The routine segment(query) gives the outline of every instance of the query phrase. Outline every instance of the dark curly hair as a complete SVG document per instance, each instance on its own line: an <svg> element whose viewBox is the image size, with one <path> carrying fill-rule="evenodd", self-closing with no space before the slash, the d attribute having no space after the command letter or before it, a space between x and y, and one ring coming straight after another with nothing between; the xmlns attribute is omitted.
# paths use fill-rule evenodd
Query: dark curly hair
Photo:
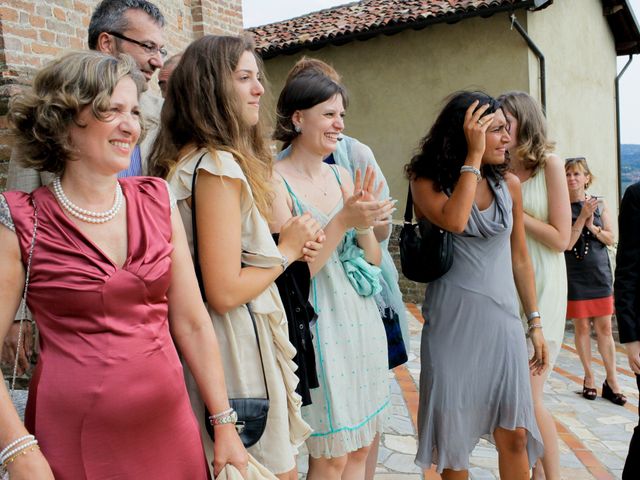
<svg viewBox="0 0 640 480"><path fill-rule="evenodd" d="M479 100L478 108L485 104L490 104L483 116L495 112L501 108L501 104L495 99L483 92L477 91L460 91L452 94L445 100L446 104L428 133L420 142L417 153L405 167L405 174L410 181L420 178L427 178L433 181L437 191L452 191L460 175L460 170L467 156L467 141L463 130L465 112L475 100ZM483 167L483 175L489 178L497 180L503 176L507 169L508 161L501 165L491 165Z"/></svg>

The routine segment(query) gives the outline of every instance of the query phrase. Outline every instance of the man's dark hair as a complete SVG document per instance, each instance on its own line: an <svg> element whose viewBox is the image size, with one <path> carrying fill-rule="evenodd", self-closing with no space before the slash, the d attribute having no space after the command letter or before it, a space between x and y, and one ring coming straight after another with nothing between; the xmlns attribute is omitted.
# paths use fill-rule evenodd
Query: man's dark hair
<svg viewBox="0 0 640 480"><path fill-rule="evenodd" d="M157 6L146 0L103 0L98 5L92 14L88 30L88 47L94 51L97 47L98 38L101 33L111 31L122 33L129 27L126 16L124 15L127 10L134 9L140 10L146 13L162 28L165 24L165 20L163 15Z"/></svg>

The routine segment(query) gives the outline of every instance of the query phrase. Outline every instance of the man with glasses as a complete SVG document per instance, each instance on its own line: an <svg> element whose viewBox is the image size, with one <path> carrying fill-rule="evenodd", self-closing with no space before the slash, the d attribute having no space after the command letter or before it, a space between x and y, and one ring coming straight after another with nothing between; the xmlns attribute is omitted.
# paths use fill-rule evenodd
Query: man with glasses
<svg viewBox="0 0 640 480"><path fill-rule="evenodd" d="M154 4L146 0L103 0L98 4L91 17L88 32L88 43L90 49L113 55L124 53L132 56L148 82L156 70L162 67L167 53L164 44L164 16ZM147 132L145 139L133 151L129 168L121 172L119 176L134 176L146 174L146 161L156 137L163 99L147 91L140 96L140 107ZM22 152L14 148L11 155L6 186L7 190L18 190L30 192L41 186L49 183L53 178L53 174L22 167ZM9 365L14 361L18 335L18 322L15 322L5 339L2 351L2 362ZM27 356L33 350L32 343L33 336L30 331L26 330L24 346L19 356L19 374L26 370L29 364Z"/></svg>
<svg viewBox="0 0 640 480"><path fill-rule="evenodd" d="M163 31L165 20L157 6L146 0L103 0L98 4L91 17L88 32L88 44L90 49L117 56L123 52L133 57L148 83L155 71L163 66L164 59L167 54ZM120 173L119 176L133 176L146 174L146 161L156 136L162 104L162 99L147 91L140 97L140 109L144 118L147 135L141 144L134 149L129 168ZM8 190L19 190L30 192L42 185L49 183L53 177L49 172L39 172L21 166L22 153L13 149L10 161L6 186Z"/></svg>

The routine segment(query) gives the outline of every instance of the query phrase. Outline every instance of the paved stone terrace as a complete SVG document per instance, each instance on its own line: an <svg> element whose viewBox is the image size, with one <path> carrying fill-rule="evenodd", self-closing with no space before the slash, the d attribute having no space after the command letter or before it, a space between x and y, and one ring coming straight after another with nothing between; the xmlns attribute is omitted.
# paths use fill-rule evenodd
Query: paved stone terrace
<svg viewBox="0 0 640 480"><path fill-rule="evenodd" d="M638 395L634 376L629 369L622 347L617 349L617 364L620 383L629 400L625 407L621 407L601 398L591 401L582 398L582 368L574 346L573 334L567 333L559 358L545 388L546 402L556 421L560 439L562 479L579 480L607 480L620 479L632 432L638 420ZM417 387L419 380L419 354L422 319L417 305L407 304L410 314L411 350L408 363L390 372L392 399L391 419L382 438L376 480L435 480L441 478L433 471L421 472L413 461L417 446L415 433L418 399ZM474 480L499 479L495 447L482 439L472 454L470 476ZM605 377L604 368L593 341L592 345L594 352L594 368L597 384L601 385ZM301 459L300 466L302 472L306 471L305 461Z"/></svg>
<svg viewBox="0 0 640 480"><path fill-rule="evenodd" d="M633 374L629 369L623 350L619 347L617 351L617 363L620 382L629 401L625 407L619 407L599 397L594 402L581 398L582 368L574 347L573 334L567 333L557 364L548 381L545 390L547 404L555 418L560 439L562 479L579 480L609 480L620 479L631 435L638 418L638 395ZM434 471L422 472L413 462L417 447L415 430L418 402L419 354L422 317L416 304L407 304L410 314L411 350L408 363L390 372L391 400L390 420L382 438L376 480L436 480L441 478ZM482 440L472 454L470 476L471 480L485 480L498 479L497 456L495 449L491 444ZM592 341L594 352L594 367L598 385L605 379L604 369ZM305 455L300 455L299 468L303 480L308 467ZM16 392L18 405L23 408L25 397L24 392Z"/></svg>

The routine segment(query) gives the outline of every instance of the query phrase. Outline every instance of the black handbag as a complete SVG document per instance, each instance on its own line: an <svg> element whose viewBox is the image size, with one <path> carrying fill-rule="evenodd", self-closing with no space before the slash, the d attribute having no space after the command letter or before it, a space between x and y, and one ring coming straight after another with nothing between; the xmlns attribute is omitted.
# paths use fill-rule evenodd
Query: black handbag
<svg viewBox="0 0 640 480"><path fill-rule="evenodd" d="M253 314L248 304L246 304L253 326L261 362L262 371L264 382L266 398L229 398L230 405L237 413L238 419L235 425L237 431L244 446L248 448L258 442L265 430L267 421L269 406L269 396L267 386L266 379L256 324ZM210 413L205 405L205 411L204 416L206 429L212 440L215 441L214 434L214 428L209 421Z"/></svg>
<svg viewBox="0 0 640 480"><path fill-rule="evenodd" d="M404 276L410 280L422 283L428 283L441 277L450 269L453 261L453 238L451 233L433 224L426 219L419 219L417 224L412 224L413 214L413 203L410 186L408 192L403 226L400 233L399 244L401 263L401 269Z"/></svg>
<svg viewBox="0 0 640 480"><path fill-rule="evenodd" d="M248 302L246 306L252 323L262 369L265 391L265 398L229 398L230 406L236 411L238 419L235 426L245 447L249 447L257 443L263 434L266 427L269 405L269 396L260 343L255 319ZM191 202L194 258L194 267L202 298L206 303L206 298L199 260L197 237L196 208L196 198L195 193L197 170L205 154L203 154L196 163L192 179ZM204 417L206 429L210 436L214 441L214 429L209 420L210 414L205 405Z"/></svg>
<svg viewBox="0 0 640 480"><path fill-rule="evenodd" d="M390 307L385 307L382 313L382 318L387 339L388 351L388 368L392 369L407 362L408 358L406 347L403 339L397 312Z"/></svg>

